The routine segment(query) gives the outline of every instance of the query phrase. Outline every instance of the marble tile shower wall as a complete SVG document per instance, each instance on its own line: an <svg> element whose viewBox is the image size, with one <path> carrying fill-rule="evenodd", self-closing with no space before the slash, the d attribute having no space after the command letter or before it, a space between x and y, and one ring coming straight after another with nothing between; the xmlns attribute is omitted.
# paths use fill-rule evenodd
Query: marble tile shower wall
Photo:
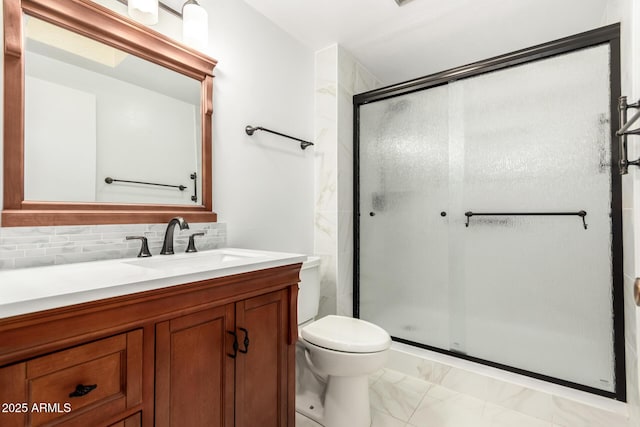
<svg viewBox="0 0 640 427"><path fill-rule="evenodd" d="M47 227L0 227L0 269L11 269L132 257L137 256L140 246L140 240L128 241L124 238L131 235L147 237L151 253L158 254L162 245L167 224L132 224L128 225L55 226ZM197 232L205 232L204 236L196 237L196 247L200 250L213 249L226 246L226 223L190 223L190 229L182 231L176 229L174 236L174 249L176 253L184 252L188 243L188 235Z"/></svg>
<svg viewBox="0 0 640 427"><path fill-rule="evenodd" d="M374 89L381 86L380 82L347 51L339 45L333 45L315 53L315 117L316 153L314 253L322 258L321 271L321 295L319 315L338 314L350 316L352 312L353 238L352 224L353 210L353 115L352 98L354 94Z"/></svg>

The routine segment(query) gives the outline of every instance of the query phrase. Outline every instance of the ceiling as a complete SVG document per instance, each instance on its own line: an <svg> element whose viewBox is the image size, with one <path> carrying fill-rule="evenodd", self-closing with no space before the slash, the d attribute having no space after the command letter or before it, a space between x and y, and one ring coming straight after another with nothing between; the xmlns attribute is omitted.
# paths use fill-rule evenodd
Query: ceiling
<svg viewBox="0 0 640 427"><path fill-rule="evenodd" d="M385 84L396 83L549 41L598 27L607 22L607 11L616 0L411 0L399 8L394 0L324 0L315 2L300 0L244 0L249 5L304 44L315 50L337 43L353 54L359 61Z"/></svg>

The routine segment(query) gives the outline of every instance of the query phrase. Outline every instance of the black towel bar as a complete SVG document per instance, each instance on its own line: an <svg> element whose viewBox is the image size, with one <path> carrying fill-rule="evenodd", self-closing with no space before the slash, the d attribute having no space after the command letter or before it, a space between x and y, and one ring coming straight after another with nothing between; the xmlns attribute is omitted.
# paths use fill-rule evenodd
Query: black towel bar
<svg viewBox="0 0 640 427"><path fill-rule="evenodd" d="M253 127L249 125L245 126L245 131L249 136L253 135L256 130L261 130L287 138L295 140L300 142L300 146L302 150L306 149L309 146L314 145L314 143L307 141L294 137L275 131L263 127L257 126L259 127Z"/></svg>
<svg viewBox="0 0 640 427"><path fill-rule="evenodd" d="M138 181L128 180L115 179L110 177L106 177L104 181L108 184L112 184L114 182L119 182L139 184L148 185L159 186L166 187L177 188L181 191L183 191L188 187L181 185L174 185L154 183Z"/></svg>
<svg viewBox="0 0 640 427"><path fill-rule="evenodd" d="M471 211L465 212L466 220L465 226L469 228L470 217L475 216L578 216L582 218L584 229L587 229L587 226L585 218L588 212L581 210L577 212L529 212L507 213L490 213L484 212L480 213Z"/></svg>

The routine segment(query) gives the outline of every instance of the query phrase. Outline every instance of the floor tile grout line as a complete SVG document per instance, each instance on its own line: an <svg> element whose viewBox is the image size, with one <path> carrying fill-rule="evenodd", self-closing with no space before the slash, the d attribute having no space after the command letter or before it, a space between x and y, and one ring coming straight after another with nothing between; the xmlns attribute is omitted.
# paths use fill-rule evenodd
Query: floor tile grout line
<svg viewBox="0 0 640 427"><path fill-rule="evenodd" d="M419 399L415 407L411 411L406 420L396 417L389 411L376 408L376 410L402 423L409 423L411 418L420 405L427 393L432 387L434 384L429 381L409 375L405 373L391 369L383 368L383 372L373 384L375 384L381 381L385 381L384 378L387 373L400 374L401 378L396 381L386 380L387 383L393 388L397 390L401 390L405 392L414 393L419 397ZM422 381L428 385L426 389L422 392L407 390L397 384L407 379L413 379Z"/></svg>
<svg viewBox="0 0 640 427"><path fill-rule="evenodd" d="M433 383L429 382L430 386L423 393L418 403L414 409L406 422L408 426L415 413L419 407L420 409L422 403L427 395L429 390L433 387Z"/></svg>

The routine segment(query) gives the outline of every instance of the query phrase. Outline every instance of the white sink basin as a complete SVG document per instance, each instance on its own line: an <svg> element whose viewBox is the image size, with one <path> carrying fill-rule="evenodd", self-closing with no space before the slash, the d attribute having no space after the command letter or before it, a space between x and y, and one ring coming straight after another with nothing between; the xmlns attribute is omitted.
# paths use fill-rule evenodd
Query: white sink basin
<svg viewBox="0 0 640 427"><path fill-rule="evenodd" d="M122 263L147 268L161 270L169 270L173 271L178 269L199 270L205 269L210 270L232 266L237 266L272 259L267 254L261 253L253 253L243 252L226 249L208 251L195 253L188 253L169 255L161 255L133 260L125 261Z"/></svg>

